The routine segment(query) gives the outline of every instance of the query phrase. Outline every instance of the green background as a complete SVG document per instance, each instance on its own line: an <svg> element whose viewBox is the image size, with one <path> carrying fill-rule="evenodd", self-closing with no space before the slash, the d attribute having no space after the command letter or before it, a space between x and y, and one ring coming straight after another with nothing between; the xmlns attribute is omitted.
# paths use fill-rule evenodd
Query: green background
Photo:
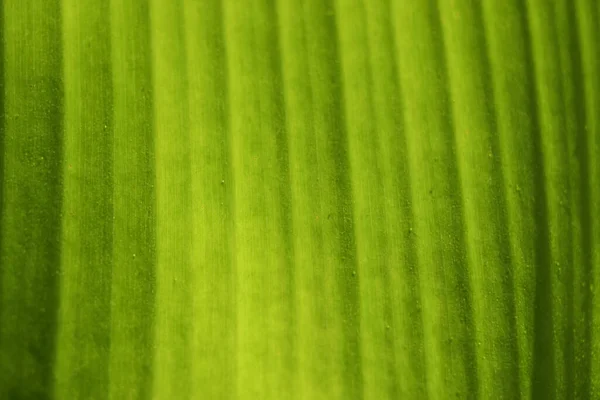
<svg viewBox="0 0 600 400"><path fill-rule="evenodd" d="M0 181L0 399L124 399L375 399L600 399L600 4L595 0L4 0L0 9Z"/></svg>

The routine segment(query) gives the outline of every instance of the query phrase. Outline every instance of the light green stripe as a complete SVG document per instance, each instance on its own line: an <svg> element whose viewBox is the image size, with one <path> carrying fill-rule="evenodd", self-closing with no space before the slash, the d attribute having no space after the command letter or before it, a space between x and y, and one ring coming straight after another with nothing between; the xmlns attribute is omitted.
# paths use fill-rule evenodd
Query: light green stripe
<svg viewBox="0 0 600 400"><path fill-rule="evenodd" d="M510 247L508 241L504 181L501 168L494 111L494 100L491 86L486 37L478 32L483 32L480 5L468 0L458 1L451 3L440 1L439 9L448 65L456 148L463 199L469 269L472 289L479 388L479 399L513 399L518 397L517 352L512 275L508 271L511 261ZM469 79L464 79L464 71L469 71Z"/></svg>
<svg viewBox="0 0 600 400"><path fill-rule="evenodd" d="M193 315L190 311L193 291L193 275L191 255L192 236L191 209L191 182L190 143L187 102L186 45L184 38L183 1L155 0L150 3L150 23L151 27L154 112L156 191L156 234L160 239L156 244L156 286L153 399L191 398L193 379L191 374L193 359L192 347L193 335Z"/></svg>
<svg viewBox="0 0 600 400"><path fill-rule="evenodd" d="M397 60L391 14L391 3L387 1L374 2L363 0L365 9L369 51L370 71L372 79L371 95L379 145L376 150L381 169L386 231L390 238L384 256L387 279L388 302L385 313L390 320L386 327L386 340L392 343L390 351L394 352L395 374L397 393L391 391L390 396L404 398L424 398L426 393L426 381L421 304L420 284L416 259L416 238L413 232L414 223L412 209L407 149L397 71Z"/></svg>
<svg viewBox="0 0 600 400"><path fill-rule="evenodd" d="M285 137L285 117L282 111L281 82L274 10L267 1L260 1L248 7L241 7L229 1L225 6L225 24L229 78L229 111L235 194L235 229L237 293L237 393L240 399L262 398L267 399L294 398L291 383L294 371L294 335L295 329L292 257L290 246L289 186Z"/></svg>
<svg viewBox="0 0 600 400"><path fill-rule="evenodd" d="M532 358L535 332L532 328L534 324L536 277L536 265L544 248L540 243L544 240L541 236L541 229L537 226L540 200L536 198L542 178L536 160L535 138L538 134L534 85L532 78L533 71L529 66L531 54L528 45L527 27L522 5L519 0L499 2L489 1L483 3L483 18L487 38L499 147L499 153L504 179L511 253L512 277L514 284L519 369L518 374L520 399L531 399Z"/></svg>
<svg viewBox="0 0 600 400"><path fill-rule="evenodd" d="M193 310L195 318L194 331L194 365L195 395L213 398L229 398L235 395L235 297L232 238L233 224L232 196L233 186L230 164L226 114L227 100L226 69L220 6L215 2L197 4L186 2L186 24L188 43L188 73L190 86L190 123L192 139L192 148L194 239L194 266L196 287Z"/></svg>
<svg viewBox="0 0 600 400"><path fill-rule="evenodd" d="M420 284L416 259L416 238L413 232L414 221L410 199L411 195L406 140L401 109L403 105L400 98L397 70L397 59L392 22L390 1L374 2L363 0L367 19L366 20L369 44L370 71L372 78L372 103L379 140L377 151L381 170L383 187L383 202L385 209L385 223L389 241L384 256L387 279L388 303L386 307L386 314L390 321L386 328L386 340L392 344L397 391L389 394L393 397L408 398L424 398L426 391L426 381L421 304Z"/></svg>
<svg viewBox="0 0 600 400"><path fill-rule="evenodd" d="M233 231L233 182L232 178L227 113L227 67L225 55L222 8L219 1L196 1L186 0L184 5L187 64L191 162L192 170L192 222L193 230L192 259L194 288L191 312L193 317L193 339L192 358L193 397L222 399L233 398L236 392L236 307Z"/></svg>
<svg viewBox="0 0 600 400"><path fill-rule="evenodd" d="M149 11L147 2L142 0L112 0L110 4L113 77L114 131L113 149L114 153L113 196L114 211L113 228L113 278L111 306L110 398L115 400L147 398L151 396L153 372L153 343L154 331L156 240L155 216L154 133L153 128L151 68L152 64L149 29Z"/></svg>
<svg viewBox="0 0 600 400"><path fill-rule="evenodd" d="M354 303L356 279L353 252L350 209L345 198L348 194L343 129L339 99L339 83L334 61L337 54L335 45L332 13L327 11L329 4L308 2L298 3L280 2L279 8L287 121L290 155L290 166L293 212L298 328L298 382L299 397L307 399L322 398L332 399L353 397L361 392L355 373L360 373L360 364L356 364L357 350ZM318 45L326 37L329 45Z"/></svg>
<svg viewBox="0 0 600 400"><path fill-rule="evenodd" d="M55 395L56 399L107 399L110 340L110 311L112 260L112 155L113 149L112 96L109 11L108 4L100 6L94 1L66 1L62 3L63 21L65 103L64 125L65 129L64 156L62 167L64 182L61 247L62 259L60 307L57 349ZM91 41L95 46L87 46Z"/></svg>
<svg viewBox="0 0 600 400"><path fill-rule="evenodd" d="M362 371L364 382L363 395L365 399L398 398L398 390L394 342L390 298L390 268L394 265L388 262L387 257L392 237L387 230L386 219L384 183L381 162L378 157L380 147L379 128L376 123L371 94L373 89L370 60L371 44L368 40L364 6L360 0L336 2L338 34L340 41L340 59L344 96L353 200L360 294Z"/></svg>
<svg viewBox="0 0 600 400"><path fill-rule="evenodd" d="M392 7L400 88L404 105L403 112L405 123L415 225L412 232L416 236L423 314L424 343L427 369L427 383L428 397L432 399L461 398L477 397L477 372L475 360L470 288L468 280L462 217L461 196L458 178L450 113L441 29L435 5L430 1L405 3L395 0Z"/></svg>
<svg viewBox="0 0 600 400"><path fill-rule="evenodd" d="M318 189L322 195L321 216L328 221L322 225L325 256L324 281L333 305L329 315L333 324L331 340L332 370L336 384L334 395L338 398L361 398L363 390L359 293L359 278L356 260L350 167L348 157L345 116L343 106L343 89L338 59L340 52L333 0L306 0L304 4L304 25L308 55L308 79L311 85L313 122L320 174Z"/></svg>
<svg viewBox="0 0 600 400"><path fill-rule="evenodd" d="M342 356L337 346L339 337L342 333L336 308L337 291L331 287L333 276L324 260L328 255L325 250L324 235L324 226L330 219L324 212L324 203L334 200L334 190L325 190L323 169L327 167L323 162L323 150L318 148L313 115L313 91L311 87L309 59L306 32L304 25L304 11L302 2L279 1L278 6L278 16L282 54L283 83L290 163L290 178L293 213L296 296L297 308L297 380L292 383L299 399L339 399ZM332 296L325 295L330 290L336 295Z"/></svg>

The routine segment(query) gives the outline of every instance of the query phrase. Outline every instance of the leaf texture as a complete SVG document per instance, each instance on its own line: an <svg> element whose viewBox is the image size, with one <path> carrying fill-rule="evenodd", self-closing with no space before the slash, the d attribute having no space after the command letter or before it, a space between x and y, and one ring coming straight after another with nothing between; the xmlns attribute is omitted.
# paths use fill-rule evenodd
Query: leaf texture
<svg viewBox="0 0 600 400"><path fill-rule="evenodd" d="M600 390L600 7L595 0L259 0L253 1L213 0L6 0L0 8L0 399L598 399Z"/></svg>

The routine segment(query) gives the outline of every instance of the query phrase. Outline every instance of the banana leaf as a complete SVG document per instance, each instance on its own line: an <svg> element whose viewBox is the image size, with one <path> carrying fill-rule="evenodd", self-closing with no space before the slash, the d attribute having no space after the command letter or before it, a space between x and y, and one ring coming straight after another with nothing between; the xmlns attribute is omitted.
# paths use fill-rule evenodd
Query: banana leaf
<svg viewBox="0 0 600 400"><path fill-rule="evenodd" d="M600 2L589 0L3 0L0 15L0 399L112 400L237 399L375 399L600 399Z"/></svg>

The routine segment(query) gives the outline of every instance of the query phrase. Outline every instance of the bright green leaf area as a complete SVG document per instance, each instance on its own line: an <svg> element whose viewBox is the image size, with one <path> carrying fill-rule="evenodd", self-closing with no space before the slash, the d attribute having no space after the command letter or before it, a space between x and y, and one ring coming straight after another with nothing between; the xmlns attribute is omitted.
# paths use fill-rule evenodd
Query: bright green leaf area
<svg viewBox="0 0 600 400"><path fill-rule="evenodd" d="M135 400L238 399L242 400L529 399L600 399L600 2L592 0L4 0L0 9L0 390L1 400Z"/></svg>

